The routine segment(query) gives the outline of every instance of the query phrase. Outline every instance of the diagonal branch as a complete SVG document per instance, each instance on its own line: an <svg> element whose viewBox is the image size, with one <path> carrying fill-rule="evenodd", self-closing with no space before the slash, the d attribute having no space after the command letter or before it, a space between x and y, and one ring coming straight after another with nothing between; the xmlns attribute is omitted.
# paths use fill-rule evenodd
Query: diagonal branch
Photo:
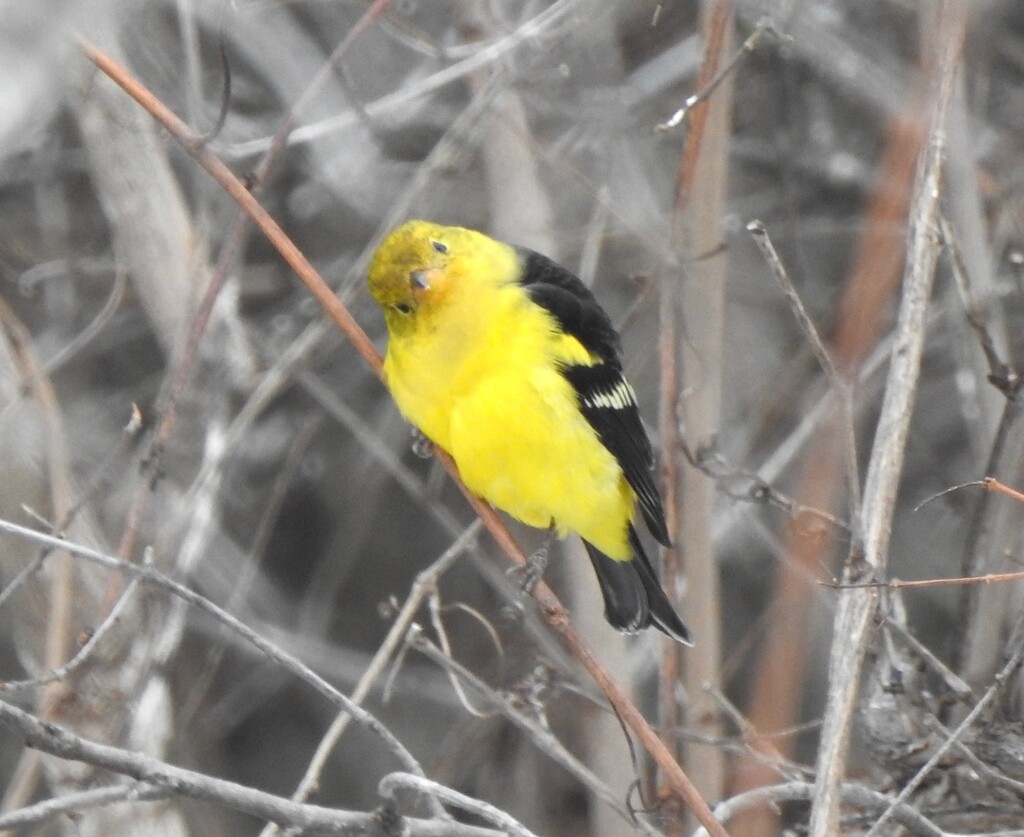
<svg viewBox="0 0 1024 837"><path fill-rule="evenodd" d="M221 160L202 145L188 126L143 85L103 51L82 39L80 45L87 58L165 127L199 165L212 176L252 219L377 375L381 375L381 358L375 347L344 305L298 248L246 187ZM693 784L637 708L597 660L570 623L567 611L548 586L542 583L537 585L534 595L547 621L561 636L573 655L585 668L622 718L662 770L667 783L712 835L723 837L727 834ZM436 448L437 456L507 556L517 564L525 564L526 558L492 507L471 494L462 484L451 457Z"/></svg>

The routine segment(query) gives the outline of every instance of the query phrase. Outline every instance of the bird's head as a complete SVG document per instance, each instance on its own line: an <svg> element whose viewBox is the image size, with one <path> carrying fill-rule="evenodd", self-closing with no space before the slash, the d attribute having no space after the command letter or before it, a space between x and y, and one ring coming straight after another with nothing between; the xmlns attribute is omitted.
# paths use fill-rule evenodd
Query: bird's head
<svg viewBox="0 0 1024 837"><path fill-rule="evenodd" d="M402 225L387 236L374 255L368 275L370 293L382 308L389 323L411 317L424 305L428 305L445 295L450 283L449 267L459 234L471 232L414 219Z"/></svg>
<svg viewBox="0 0 1024 837"><path fill-rule="evenodd" d="M515 280L520 269L515 249L472 229L445 226L422 220L411 220L399 227L387 236L374 255L368 274L369 291L383 309L390 331L406 331L413 322L429 319L430 313L451 307L457 297L465 299L474 289L486 284L499 285Z"/></svg>

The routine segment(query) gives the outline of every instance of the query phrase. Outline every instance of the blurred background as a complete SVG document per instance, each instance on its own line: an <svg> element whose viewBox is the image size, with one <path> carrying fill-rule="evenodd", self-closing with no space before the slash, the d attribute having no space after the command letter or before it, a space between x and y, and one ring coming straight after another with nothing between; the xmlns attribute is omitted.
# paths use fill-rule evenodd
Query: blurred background
<svg viewBox="0 0 1024 837"><path fill-rule="evenodd" d="M505 572L510 565L485 532L465 534L475 516L436 462L421 455L378 379L223 190L137 105L85 60L77 35L119 60L250 186L383 352L384 322L364 287L368 257L389 229L414 216L471 227L552 256L588 282L622 331L626 366L671 489L678 556L665 575L696 638L695 649L666 648L660 635L618 636L604 623L596 584L576 542L555 545L547 575L585 639L674 750L711 803L760 785L812 781L826 693L838 577L861 528L858 505L882 401L939 51L935 3L898 0L427 2L359 2L0 0L0 517L157 568L205 595L347 694L355 691L436 781L502 808L538 834L689 834L692 828L596 689ZM1024 490L1024 440L1013 365L1021 357L1024 8L1013 0L973 1L944 134L943 240L927 322L923 365L891 525L887 577L912 580L1019 571L1021 505L973 486L936 494L987 475ZM10 700L83 735L287 797L295 791L337 714L330 701L217 622L171 596L7 534L0 541L0 671ZM937 587L880 593L848 767L850 780L893 793L925 762L1019 648L1020 583ZM948 832L992 833L1024 823L1019 692L1011 683L911 799ZM269 834L266 823L218 804L176 799L128 803L24 826L17 834ZM353 723L328 750L313 802L366 812L380 804L377 781L401 765L378 736ZM36 755L6 732L0 742L6 809L116 781L112 773ZM850 393L847 411L745 225L760 219ZM427 639L493 690L487 695L444 662L386 639L418 577L456 545L447 562L424 578L409 614ZM730 824L730 834L803 833L808 807L796 793L779 808L749 807ZM711 31L722 33L721 64L737 59L710 95L694 159L696 112L665 125L695 92ZM99 629L118 600L118 617L75 669L49 680ZM843 833L863 833L876 809L850 809ZM543 534L509 523L525 550L541 546Z"/></svg>

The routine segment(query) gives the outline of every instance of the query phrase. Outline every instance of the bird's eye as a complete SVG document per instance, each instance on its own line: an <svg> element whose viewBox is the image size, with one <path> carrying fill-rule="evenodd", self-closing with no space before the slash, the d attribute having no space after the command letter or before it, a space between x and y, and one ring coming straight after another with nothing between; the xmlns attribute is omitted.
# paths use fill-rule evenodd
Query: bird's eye
<svg viewBox="0 0 1024 837"><path fill-rule="evenodd" d="M411 313L412 309L411 305L407 303L396 303L393 307L396 311L402 314L407 314Z"/></svg>
<svg viewBox="0 0 1024 837"><path fill-rule="evenodd" d="M444 243L437 241L431 241L431 245L435 251L439 253L444 254L448 252L448 247Z"/></svg>

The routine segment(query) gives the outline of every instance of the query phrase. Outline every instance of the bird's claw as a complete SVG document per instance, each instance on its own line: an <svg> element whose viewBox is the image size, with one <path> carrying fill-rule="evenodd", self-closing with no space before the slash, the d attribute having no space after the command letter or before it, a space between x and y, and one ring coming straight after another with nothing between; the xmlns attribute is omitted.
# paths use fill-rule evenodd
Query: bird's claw
<svg viewBox="0 0 1024 837"><path fill-rule="evenodd" d="M412 443L412 451L418 458L425 459L430 459L433 455L433 446L431 440L421 431L417 428L411 427L411 434L413 438Z"/></svg>
<svg viewBox="0 0 1024 837"><path fill-rule="evenodd" d="M531 595L542 578L548 563L548 547L546 543L530 555L524 564L512 567L506 573L511 577L519 577L519 584L520 594L525 597Z"/></svg>

